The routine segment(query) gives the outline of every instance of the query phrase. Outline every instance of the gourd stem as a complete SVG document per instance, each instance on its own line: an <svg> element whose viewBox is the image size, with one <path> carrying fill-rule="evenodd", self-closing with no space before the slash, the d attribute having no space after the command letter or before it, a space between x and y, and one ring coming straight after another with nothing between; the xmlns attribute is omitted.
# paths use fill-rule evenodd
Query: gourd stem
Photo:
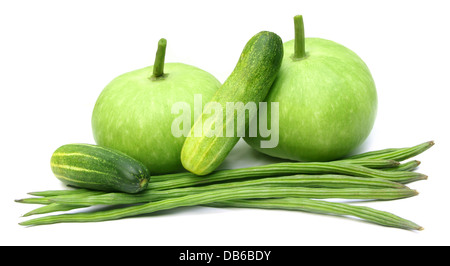
<svg viewBox="0 0 450 266"><path fill-rule="evenodd" d="M164 64L166 48L167 43L166 39L162 38L161 38L158 43L158 47L155 58L153 69L153 75L152 77L156 78L160 77L164 75Z"/></svg>
<svg viewBox="0 0 450 266"><path fill-rule="evenodd" d="M294 53L293 58L298 60L303 58L306 56L305 45L305 40L304 25L302 15L298 15L294 17L295 36L294 45Z"/></svg>

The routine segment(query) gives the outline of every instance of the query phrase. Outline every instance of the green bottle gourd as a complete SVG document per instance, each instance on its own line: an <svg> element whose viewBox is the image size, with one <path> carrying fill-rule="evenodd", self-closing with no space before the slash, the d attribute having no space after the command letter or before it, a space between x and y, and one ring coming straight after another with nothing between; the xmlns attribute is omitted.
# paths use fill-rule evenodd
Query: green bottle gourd
<svg viewBox="0 0 450 266"><path fill-rule="evenodd" d="M260 134L256 137L244 137L245 141L254 149L269 156L298 161L330 161L342 158L349 154L362 144L369 135L375 122L377 111L377 93L374 80L366 64L356 53L340 44L332 41L320 38L305 38L303 17L299 15L294 17L295 39L288 41L284 43L284 59L276 80L265 100L269 108L273 102L279 103L278 124L279 140L277 146L267 148L260 145L261 141L265 141L267 137ZM271 118L272 112L268 107L267 115Z"/></svg>

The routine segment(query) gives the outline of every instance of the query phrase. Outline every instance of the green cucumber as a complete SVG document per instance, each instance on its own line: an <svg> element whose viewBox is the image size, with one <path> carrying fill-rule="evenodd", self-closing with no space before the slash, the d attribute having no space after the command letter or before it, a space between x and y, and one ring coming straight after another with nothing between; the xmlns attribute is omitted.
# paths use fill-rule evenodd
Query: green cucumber
<svg viewBox="0 0 450 266"><path fill-rule="evenodd" d="M51 168L55 176L61 181L66 184L77 187L111 192L118 191L129 193L136 193L146 188L150 178L149 170L140 162L129 156L121 152L112 149L90 144L68 144L60 147L54 152L51 158Z"/></svg>
<svg viewBox="0 0 450 266"><path fill-rule="evenodd" d="M272 84L275 79L280 68L283 56L283 44L281 38L276 34L271 32L263 31L252 37L245 46L237 64L234 70L224 83L217 91L209 103L209 105L218 103L222 108L222 115L216 113L217 109L212 109L208 110L208 104L204 109L202 115L197 119L191 129L190 135L186 139L183 146L181 154L181 160L184 168L193 173L199 175L205 175L212 172L221 164L240 138L239 134L236 134L236 129L242 125L235 126L238 120L235 109L232 115L226 115L229 110L226 109L227 103L237 104L242 103L244 107L249 103L255 103L257 108L264 99L268 93ZM257 114L248 114L244 120L249 121ZM229 125L234 131L230 137L230 132L225 132ZM245 128L246 132L248 128L248 122ZM214 130L210 129L214 125Z"/></svg>

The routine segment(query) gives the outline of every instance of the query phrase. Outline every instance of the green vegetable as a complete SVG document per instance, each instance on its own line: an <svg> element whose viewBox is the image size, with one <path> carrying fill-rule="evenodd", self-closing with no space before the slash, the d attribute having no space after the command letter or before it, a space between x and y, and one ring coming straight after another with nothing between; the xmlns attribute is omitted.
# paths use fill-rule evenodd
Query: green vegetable
<svg viewBox="0 0 450 266"><path fill-rule="evenodd" d="M267 170L260 173L264 176L269 176L272 174L280 174L284 172L277 172L277 168L272 170L269 168L279 166L284 171L288 171L291 166L295 167L297 165L306 164L303 162L295 162L291 163L277 163L252 167L236 169L219 170L208 174L208 178L218 172L223 172L223 174L227 174L234 175L233 171L243 171L247 172L262 170ZM326 162L320 162L332 165L341 162L348 163L374 169L391 168L398 166L400 163L396 161L392 160L378 159L363 159L351 160L345 160ZM197 177L197 175L187 172L183 172L179 173L159 175L153 177L153 182L172 180L179 178L188 177ZM207 180L201 179L205 182L209 182ZM307 164L311 164L311 162L307 162ZM292 173L298 173L293 171Z"/></svg>
<svg viewBox="0 0 450 266"><path fill-rule="evenodd" d="M75 189L55 190L40 191L32 192L27 193L27 194L35 196L45 196L43 197L50 196L70 195L85 193L86 192L92 192L91 190L87 189L75 188Z"/></svg>
<svg viewBox="0 0 450 266"><path fill-rule="evenodd" d="M207 175L208 178L201 178L194 174L188 172L172 174L158 175L152 177L152 183L163 181L173 182L176 179L188 179L195 180L202 184L214 182L218 178L225 177L226 180L238 178L255 177L263 177L288 174L299 174L306 173L302 169L302 165L307 164L311 165L312 163L292 162L294 163L277 163L244 168L236 169L228 169L215 171ZM331 167L336 163L343 162L368 168L378 169L387 168L389 169L397 166L401 163L392 160L374 159L359 159L357 160L349 160L329 162L322 162L318 165L328 165ZM323 173L330 174L336 173L340 174L344 173L337 170L325 170L316 173L321 174ZM344 172L347 174L352 175L352 172ZM412 176L416 176L418 174L409 174ZM148 187L152 189L154 187Z"/></svg>
<svg viewBox="0 0 450 266"><path fill-rule="evenodd" d="M211 98L221 84L212 74L193 66L180 63L164 63L166 40L160 39L154 65L126 73L114 79L104 88L96 102L92 116L92 128L95 141L99 145L112 148L123 152L142 162L153 174L162 174L183 171L180 157L181 149L185 139L185 135L175 136L172 131L173 124L180 115L171 109L177 103L184 103L189 110L194 110L194 99L196 95L202 99L197 104L203 107ZM186 113L188 120L183 126L189 131L194 120L194 115Z"/></svg>
<svg viewBox="0 0 450 266"><path fill-rule="evenodd" d="M414 196L417 192L400 183L368 176L359 178L360 173L351 167L362 167L371 171L384 172L389 175L395 172L408 173L417 165L419 161L412 161L401 164L394 163L388 158L398 158L405 160L426 150L426 145L421 144L413 147L397 149L387 149L363 154L357 158L325 163L295 163L291 165L277 164L243 169L221 170L213 173L206 178L210 182L198 182L206 179L189 173L170 174L157 177L150 183L154 186L136 194L95 191L87 189L53 190L28 193L39 197L15 200L22 203L44 204L44 206L28 212L25 216L77 209L96 205L145 204L102 211L48 216L22 222L21 225L34 225L64 222L89 222L116 219L166 209L176 208L181 206L202 205L216 207L241 207L295 210L337 215L349 215L382 225L413 230L421 230L421 226L392 214L365 207L342 203L337 203L318 200L324 198L375 199L391 200ZM312 171L307 167L303 169L304 165L321 166L313 171L330 171L334 174L310 174L282 176L282 173L293 174L298 166L301 171ZM357 176L336 175L342 168ZM385 159L370 159L375 155ZM257 175L262 172L262 178Z"/></svg>
<svg viewBox="0 0 450 266"><path fill-rule="evenodd" d="M129 193L136 193L146 188L150 178L150 174L147 168L143 164L124 153L107 148L94 145L84 144L69 144L62 146L55 151L51 158L51 168L54 174L58 179L67 184L78 187L106 191L121 191Z"/></svg>
<svg viewBox="0 0 450 266"><path fill-rule="evenodd" d="M235 105L242 102L242 108L238 107L235 110L245 112L244 108L249 103L255 103L257 109L259 102L264 100L277 74L280 67L283 55L283 47L281 38L273 32L260 32L251 38L245 46L237 64L232 73L214 95L210 102L218 103L221 108L225 108L229 102ZM184 167L189 171L198 175L205 175L210 173L216 169L222 162L238 141L240 139L238 130L244 128L245 121L238 121L236 111L233 111L231 116L226 114L230 111L227 106L227 110L221 114L210 114L211 110L204 110L201 117L196 120L191 130L191 135L187 137L183 146L181 154L181 160ZM247 115L248 121L253 118L255 113ZM227 132L228 128L233 128L233 132ZM198 134L199 127L203 134ZM214 124L214 130L211 128Z"/></svg>
<svg viewBox="0 0 450 266"><path fill-rule="evenodd" d="M152 202L164 199L183 196L222 189L226 189L248 187L258 187L262 190L267 189L295 188L297 197L326 198L352 198L356 197L359 199L393 199L402 198L406 195L415 195L416 192L401 184L381 179L333 175L296 175L292 176L287 176L257 179L247 181L231 182L195 187L189 187L165 190L147 190L137 195L132 195L125 193L110 193L82 196L78 195L74 196L56 196L47 198L48 203L56 203L72 205L92 206L93 205L105 205L130 204Z"/></svg>
<svg viewBox="0 0 450 266"><path fill-rule="evenodd" d="M386 159L391 160L402 161L422 153L430 148L435 144L434 141L428 141L418 145L406 148L393 148L374 151L364 153L347 157L346 159L352 160L355 159Z"/></svg>
<svg viewBox="0 0 450 266"><path fill-rule="evenodd" d="M423 228L415 223L390 213L363 206L356 206L335 202L330 202L319 200L315 200L303 198L282 198L278 199L268 199L246 200L241 200L227 201L209 204L206 206L219 207L257 208L266 209L272 209L293 210L310 212L335 215L348 215L360 218L370 222L376 223L385 226L407 229L408 230L423 230Z"/></svg>
<svg viewBox="0 0 450 266"><path fill-rule="evenodd" d="M413 160L408 162L400 164L399 166L394 167L385 169L385 170L390 171L412 171L416 169L420 164L421 162L417 160Z"/></svg>
<svg viewBox="0 0 450 266"><path fill-rule="evenodd" d="M315 200L304 198L278 198L276 199L256 199L234 200L205 204L205 206L216 207L229 207L250 208L273 209L290 210L311 212L323 214L340 215L347 215L356 217L385 226L389 226L411 230L422 230L423 228L415 223L390 213L363 206L354 206L349 204L319 200L315 199ZM86 207L85 206L71 205L65 205L57 203L53 203L34 210L24 215L25 216L36 214L43 214L51 212L72 210L73 209Z"/></svg>
<svg viewBox="0 0 450 266"><path fill-rule="evenodd" d="M23 217L27 217L33 215L45 214L46 213L62 211L67 211L75 209L80 208L80 206L72 205L67 205L55 203L48 203L48 204L41 207L35 209L31 211L24 214Z"/></svg>
<svg viewBox="0 0 450 266"><path fill-rule="evenodd" d="M273 176L280 176L292 174L310 174L314 175L325 174L336 174L347 175L371 178L377 178L384 179L405 184L420 180L427 179L427 176L421 173L406 171L387 171L365 167L357 164L355 159L355 164L339 162L320 162L316 163L310 162L306 163L296 162L279 163L236 169L222 170L216 171L206 176L207 178L199 177L191 173L187 173L171 175L167 175L155 177L156 181L149 184L148 189L153 190L167 189L192 186L248 178L257 178Z"/></svg>
<svg viewBox="0 0 450 266"><path fill-rule="evenodd" d="M388 199L408 197L416 195L416 191L408 189L374 189L367 191L367 189L323 189L313 190L304 188L280 187L274 187L266 188L258 186L252 186L248 187L243 187L227 189L221 189L178 197L165 199L160 201L152 202L140 205L110 210L100 211L92 213L83 213L65 214L36 218L20 223L22 225L40 225L64 222L93 222L111 220L144 214L152 213L157 211L171 209L179 207L200 205L229 200L260 198L287 197L313 197L317 196L322 198L331 197L343 198Z"/></svg>
<svg viewBox="0 0 450 266"><path fill-rule="evenodd" d="M270 108L270 103L279 102L279 141L277 146L272 148L261 147L260 143L268 138L261 134L257 137L246 136L244 140L254 149L271 156L300 161L327 161L339 159L347 155L363 142L370 133L375 120L377 109L377 94L374 81L366 64L351 50L335 42L318 38L305 38L304 33L302 16L296 16L294 20L295 28L295 39L284 43L284 58L278 76L265 100ZM272 110L268 107L268 117L272 116Z"/></svg>
<svg viewBox="0 0 450 266"><path fill-rule="evenodd" d="M44 191L44 193L48 195L47 196L28 198L27 198L16 200L16 202L32 204L51 204L55 198L68 198L70 199L74 197L79 197L86 198L93 195L100 195L111 192L106 191L103 194L101 191L91 190L84 191L84 189L75 189L77 190L72 190L75 191L80 190L80 192L78 193L73 193L67 194L63 193L59 194L59 193L52 194L51 195L49 191ZM127 194L131 194L135 195L132 193L124 193ZM62 193L66 190L61 190Z"/></svg>

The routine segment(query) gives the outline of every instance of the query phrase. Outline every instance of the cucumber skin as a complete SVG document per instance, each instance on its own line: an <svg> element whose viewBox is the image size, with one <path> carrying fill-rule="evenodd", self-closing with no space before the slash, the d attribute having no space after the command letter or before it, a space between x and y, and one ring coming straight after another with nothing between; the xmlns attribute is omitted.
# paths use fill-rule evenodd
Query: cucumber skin
<svg viewBox="0 0 450 266"><path fill-rule="evenodd" d="M279 71L283 57L283 43L281 38L277 34L270 32L262 31L251 38L245 46L237 64L233 71L221 87L220 87L211 100L220 104L224 110L222 118L224 122L223 128L224 132L223 137L212 136L214 137L206 137L204 131L200 137L194 135L195 124L202 123L208 118L208 114L203 113L201 117L196 121L184 143L181 154L181 160L184 168L193 173L199 175L205 175L211 173L224 161L226 157L241 137L225 137L226 123L236 123L236 114L233 121L227 121L225 107L227 102L241 102L245 105L249 102L254 102L257 104L265 99Z"/></svg>
<svg viewBox="0 0 450 266"><path fill-rule="evenodd" d="M82 188L106 191L110 192L119 191L129 193L136 193L145 189L150 179L150 172L142 163L123 153L112 149L90 144L68 144L60 147L54 152L51 158L51 168L56 177L61 181L66 184Z"/></svg>

